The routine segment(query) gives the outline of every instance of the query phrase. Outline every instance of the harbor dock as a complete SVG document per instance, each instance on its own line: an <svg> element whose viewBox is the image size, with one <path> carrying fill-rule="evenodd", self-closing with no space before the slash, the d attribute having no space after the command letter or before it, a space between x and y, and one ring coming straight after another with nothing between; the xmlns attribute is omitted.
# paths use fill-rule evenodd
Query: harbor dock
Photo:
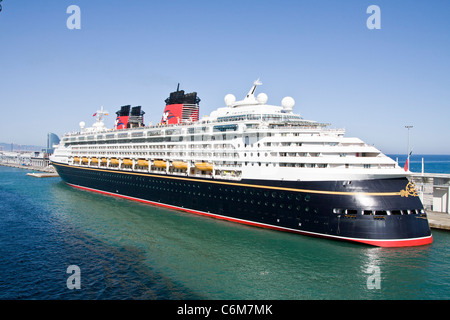
<svg viewBox="0 0 450 320"><path fill-rule="evenodd" d="M450 230L450 174L426 173L412 173L410 178L414 183L419 196L426 210L430 227L435 229Z"/></svg>
<svg viewBox="0 0 450 320"><path fill-rule="evenodd" d="M450 174L426 173L412 173L410 179L415 185L418 195L427 211L441 212L450 214Z"/></svg>
<svg viewBox="0 0 450 320"><path fill-rule="evenodd" d="M28 176L30 176L38 178L56 177L60 177L59 176L56 172L54 173L47 173L43 172L39 173L32 172L34 173L27 173Z"/></svg>
<svg viewBox="0 0 450 320"><path fill-rule="evenodd" d="M427 216L430 228L435 229L445 230L449 230L450 232L450 214L447 214L439 212L427 211Z"/></svg>
<svg viewBox="0 0 450 320"><path fill-rule="evenodd" d="M49 165L44 167L38 166L23 165L11 163L5 163L0 162L0 165L5 166L23 169L33 171L33 173L28 173L26 174L30 176L41 177L57 177L59 176L53 166ZM35 173L35 171L39 172L40 173Z"/></svg>

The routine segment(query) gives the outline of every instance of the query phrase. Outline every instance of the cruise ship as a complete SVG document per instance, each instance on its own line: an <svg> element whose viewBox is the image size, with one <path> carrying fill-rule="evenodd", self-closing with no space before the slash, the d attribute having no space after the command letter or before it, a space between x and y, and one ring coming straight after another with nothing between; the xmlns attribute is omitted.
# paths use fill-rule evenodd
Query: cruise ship
<svg viewBox="0 0 450 320"><path fill-rule="evenodd" d="M293 110L296 101L291 97L283 98L280 105L267 104L268 96L264 93L255 94L261 83L258 79L241 101L231 94L225 96L225 105L200 119L199 114L199 98L196 92L186 93L178 87L167 99L160 123L156 125L145 125L141 106L122 106L118 112L114 128L106 128L103 119L108 113L101 108L95 115L96 119L90 128L80 121L80 131L66 134L62 138L50 160L64 182L73 187L177 210L254 226L306 235L383 247L399 247L432 244L432 236L425 211L414 185L408 178L409 173L375 147L367 144L358 138L346 137L344 129L333 129L330 124L304 119Z"/></svg>

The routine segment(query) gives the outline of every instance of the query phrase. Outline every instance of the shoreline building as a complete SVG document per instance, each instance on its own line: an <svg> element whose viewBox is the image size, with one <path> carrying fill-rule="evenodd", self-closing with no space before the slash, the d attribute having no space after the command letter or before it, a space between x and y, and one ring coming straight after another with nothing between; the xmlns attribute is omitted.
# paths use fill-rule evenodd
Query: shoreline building
<svg viewBox="0 0 450 320"><path fill-rule="evenodd" d="M14 144L11 144L11 151L4 151L0 150L0 163L11 164L23 166L27 166L44 168L49 166L50 162L49 158L54 152L54 145L58 145L60 141L59 137L53 133L47 133L47 139L46 148L43 148L39 151L24 151L18 150L14 151Z"/></svg>

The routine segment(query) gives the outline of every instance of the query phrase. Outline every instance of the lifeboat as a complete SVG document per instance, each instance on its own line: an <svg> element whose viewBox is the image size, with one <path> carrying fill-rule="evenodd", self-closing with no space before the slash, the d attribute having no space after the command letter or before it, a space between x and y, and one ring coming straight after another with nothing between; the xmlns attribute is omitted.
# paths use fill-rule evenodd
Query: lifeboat
<svg viewBox="0 0 450 320"><path fill-rule="evenodd" d="M86 157L82 157L81 162L84 163L88 163L88 158Z"/></svg>
<svg viewBox="0 0 450 320"><path fill-rule="evenodd" d="M115 158L114 158L110 160L110 164L115 165L119 165L119 160Z"/></svg>
<svg viewBox="0 0 450 320"><path fill-rule="evenodd" d="M149 165L149 161L147 160L143 160L141 159L140 161L139 159L137 164L140 166L144 167L148 167Z"/></svg>
<svg viewBox="0 0 450 320"><path fill-rule="evenodd" d="M80 158L78 157L74 157L74 162L79 163L80 162Z"/></svg>
<svg viewBox="0 0 450 320"><path fill-rule="evenodd" d="M98 163L99 161L99 159L94 157L92 158L91 159L91 163Z"/></svg>
<svg viewBox="0 0 450 320"><path fill-rule="evenodd" d="M107 163L107 158L102 158L101 161L103 163Z"/></svg>
<svg viewBox="0 0 450 320"><path fill-rule="evenodd" d="M172 164L174 168L179 169L187 170L188 164L186 162L182 161L173 161Z"/></svg>
<svg viewBox="0 0 450 320"><path fill-rule="evenodd" d="M205 171L212 171L213 169L213 165L212 163L204 162L197 162L196 164L195 162L195 166L198 170Z"/></svg>
<svg viewBox="0 0 450 320"><path fill-rule="evenodd" d="M155 160L154 163L155 166L161 168L166 168L167 166L167 165L166 161L160 160Z"/></svg>
<svg viewBox="0 0 450 320"><path fill-rule="evenodd" d="M133 161L130 159L123 159L123 164L128 166L132 166L133 165Z"/></svg>

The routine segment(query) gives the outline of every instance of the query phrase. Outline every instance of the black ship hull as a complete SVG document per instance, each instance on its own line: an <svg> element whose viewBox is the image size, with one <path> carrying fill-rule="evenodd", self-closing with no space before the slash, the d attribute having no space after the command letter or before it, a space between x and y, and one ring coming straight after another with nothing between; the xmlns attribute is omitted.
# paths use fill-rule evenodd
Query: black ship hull
<svg viewBox="0 0 450 320"><path fill-rule="evenodd" d="M72 186L87 190L207 216L255 226L307 235L355 242L384 247L394 247L424 245L432 243L432 237L426 215L421 202L407 178L349 181L291 181L247 180L235 181L140 172L52 163L63 181Z"/></svg>

